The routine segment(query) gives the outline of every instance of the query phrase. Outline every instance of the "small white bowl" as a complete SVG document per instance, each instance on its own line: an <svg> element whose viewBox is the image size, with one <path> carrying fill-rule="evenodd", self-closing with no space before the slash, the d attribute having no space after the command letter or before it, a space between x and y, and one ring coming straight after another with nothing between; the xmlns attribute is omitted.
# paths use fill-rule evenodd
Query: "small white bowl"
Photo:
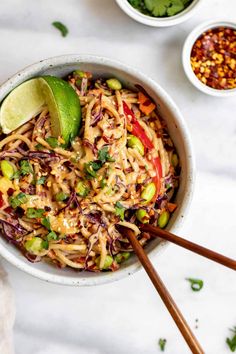
<svg viewBox="0 0 236 354"><path fill-rule="evenodd" d="M106 58L88 55L65 55L44 60L32 65L17 73L0 87L0 103L10 91L23 82L31 78L43 75L52 75L64 77L74 70L78 69L92 72L94 77L116 77L123 82L123 84L134 90L137 83L144 88L157 104L159 113L165 120L171 137L177 149L180 158L182 169L180 177L180 186L177 192L176 201L178 208L172 216L168 225L168 229L175 233L177 233L186 217L189 207L192 195L194 184L194 162L192 149L189 134L181 114L178 108L169 96L156 82L134 69L119 62ZM104 272L96 273L84 271L85 272L77 272L72 269L60 269L45 262L41 262L33 264L26 259L14 245L7 243L0 235L0 255L18 268L34 276L47 281L63 285L85 286L89 286L101 284L118 280L133 273L141 268L140 264L135 255L122 265L118 271L114 272ZM158 239L154 239L149 243L145 249L147 253L151 257L158 254L169 243Z"/></svg>
<svg viewBox="0 0 236 354"><path fill-rule="evenodd" d="M167 27L176 25L181 23L187 20L195 14L202 0L193 0L193 2L184 10L178 14L170 17L153 17L143 14L133 7L128 1L129 0L116 0L117 3L120 8L129 16L138 22L139 22L146 25L156 27Z"/></svg>
<svg viewBox="0 0 236 354"><path fill-rule="evenodd" d="M222 98L236 95L236 88L234 89L221 90L212 88L204 84L198 79L193 70L191 66L191 60L190 62L192 48L197 39L207 30L219 27L228 27L236 29L236 23L225 21L208 21L198 26L190 33L186 39L183 47L182 56L182 62L184 70L187 76L190 81L196 88L205 93L209 95L218 97L222 97Z"/></svg>

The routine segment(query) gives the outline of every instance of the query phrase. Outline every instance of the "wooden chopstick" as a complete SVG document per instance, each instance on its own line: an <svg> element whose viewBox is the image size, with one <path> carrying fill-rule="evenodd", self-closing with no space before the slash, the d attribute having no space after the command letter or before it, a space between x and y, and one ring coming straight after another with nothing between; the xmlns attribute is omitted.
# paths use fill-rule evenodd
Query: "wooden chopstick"
<svg viewBox="0 0 236 354"><path fill-rule="evenodd" d="M147 256L144 250L138 241L133 231L127 228L119 226L119 230L124 236L128 238L135 252L143 266L156 289L168 310L187 343L193 354L203 354L204 352L196 338L187 323L167 289Z"/></svg>
<svg viewBox="0 0 236 354"><path fill-rule="evenodd" d="M164 230L154 226L146 224L144 224L140 226L140 230L149 233L153 236L162 238L178 245L182 247L200 255L225 266L234 270L236 270L236 261L223 255L218 253L199 245L187 240L173 234L166 230Z"/></svg>

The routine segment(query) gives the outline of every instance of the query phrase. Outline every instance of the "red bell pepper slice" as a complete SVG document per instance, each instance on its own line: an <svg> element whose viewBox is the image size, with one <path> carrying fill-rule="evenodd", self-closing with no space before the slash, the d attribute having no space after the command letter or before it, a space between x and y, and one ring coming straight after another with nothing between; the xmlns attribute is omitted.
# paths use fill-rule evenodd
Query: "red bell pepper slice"
<svg viewBox="0 0 236 354"><path fill-rule="evenodd" d="M123 100L123 109L129 123L131 124L132 128L132 134L139 138L146 149L153 150L154 146L152 142L148 137L146 134L145 130L143 128L139 123L131 109L129 108L127 104ZM151 161L154 167L156 174L155 178L154 176L153 179L154 184L155 182L156 188L156 192L153 198L153 201L156 200L159 194L161 187L161 183L160 179L162 178L162 169L161 162L159 157L153 157Z"/></svg>
<svg viewBox="0 0 236 354"><path fill-rule="evenodd" d="M130 109L126 103L126 102L123 101L123 106L124 112L128 120L132 127L132 134L139 138L143 144L145 148L149 149L153 149L154 147L153 143L151 141L146 134L145 131L138 121L131 109Z"/></svg>

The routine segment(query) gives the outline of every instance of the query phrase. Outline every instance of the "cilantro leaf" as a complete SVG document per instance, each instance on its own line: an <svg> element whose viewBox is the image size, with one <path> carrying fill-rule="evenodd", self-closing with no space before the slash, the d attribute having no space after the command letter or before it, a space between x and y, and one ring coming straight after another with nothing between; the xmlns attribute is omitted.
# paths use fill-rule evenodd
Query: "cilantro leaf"
<svg viewBox="0 0 236 354"><path fill-rule="evenodd" d="M90 179L97 177L97 175L96 171L101 168L101 164L96 163L96 162L91 161L89 162L84 164L84 171L87 178Z"/></svg>
<svg viewBox="0 0 236 354"><path fill-rule="evenodd" d="M107 186L106 179L103 177L105 176L103 176L100 182L100 185L101 189L105 188L106 184Z"/></svg>
<svg viewBox="0 0 236 354"><path fill-rule="evenodd" d="M158 342L159 346L161 351L164 352L166 343L167 342L166 339L160 338Z"/></svg>
<svg viewBox="0 0 236 354"><path fill-rule="evenodd" d="M126 209L124 207L120 202L116 202L115 207L115 215L120 217L120 218L123 222L124 218L124 214Z"/></svg>
<svg viewBox="0 0 236 354"><path fill-rule="evenodd" d="M51 137L48 137L45 139L48 144L53 148L55 148L59 146L59 143L57 138L53 137L49 136Z"/></svg>
<svg viewBox="0 0 236 354"><path fill-rule="evenodd" d="M114 162L115 160L109 155L108 151L108 147L106 147L102 148L102 149L98 151L98 158L101 162L103 165L106 161L110 162Z"/></svg>
<svg viewBox="0 0 236 354"><path fill-rule="evenodd" d="M235 327L232 329L230 330L234 333L233 334L232 338L228 338L226 339L226 343L227 343L231 351L231 352L235 352L236 350L236 327Z"/></svg>
<svg viewBox="0 0 236 354"><path fill-rule="evenodd" d="M42 209L28 208L26 212L26 216L29 218L40 218L44 216L42 215L46 212L44 211L46 210Z"/></svg>
<svg viewBox="0 0 236 354"><path fill-rule="evenodd" d="M48 241L53 240L57 240L58 238L57 234L53 231L52 231L46 236Z"/></svg>
<svg viewBox="0 0 236 354"><path fill-rule="evenodd" d="M204 284L203 280L190 278L187 278L185 279L189 281L191 285L191 289L194 291L200 291L202 288Z"/></svg>
<svg viewBox="0 0 236 354"><path fill-rule="evenodd" d="M65 37L67 36L68 32L69 32L67 27L62 23L59 21L55 21L52 23L52 27L53 26L60 31L62 36Z"/></svg>
<svg viewBox="0 0 236 354"><path fill-rule="evenodd" d="M43 176L39 178L36 182L37 185L43 185L45 183L46 179L46 178L47 177Z"/></svg>
<svg viewBox="0 0 236 354"><path fill-rule="evenodd" d="M26 175L33 173L33 169L32 166L29 161L25 160L21 160L20 163L20 171L21 175L25 176Z"/></svg>
<svg viewBox="0 0 236 354"><path fill-rule="evenodd" d="M16 209L18 207L22 204L26 203L27 201L27 197L25 193L20 192L17 196L12 196L9 198L9 202L12 208Z"/></svg>

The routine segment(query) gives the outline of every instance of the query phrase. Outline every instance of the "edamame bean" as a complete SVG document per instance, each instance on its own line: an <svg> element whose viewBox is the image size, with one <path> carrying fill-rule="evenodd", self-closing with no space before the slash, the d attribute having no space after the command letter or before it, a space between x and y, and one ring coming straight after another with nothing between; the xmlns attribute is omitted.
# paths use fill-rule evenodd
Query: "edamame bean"
<svg viewBox="0 0 236 354"><path fill-rule="evenodd" d="M147 214L146 210L142 209L138 209L136 212L136 216L139 221L144 224L149 222L148 213Z"/></svg>
<svg viewBox="0 0 236 354"><path fill-rule="evenodd" d="M117 263L119 264L127 260L130 256L130 252L121 252L123 253L118 253L115 257L116 264Z"/></svg>
<svg viewBox="0 0 236 354"><path fill-rule="evenodd" d="M68 194L67 194L63 192L58 192L60 193L57 193L55 197L56 201L60 202L65 200L69 197Z"/></svg>
<svg viewBox="0 0 236 354"><path fill-rule="evenodd" d="M113 258L111 256L107 255L106 255L104 264L102 269L106 270L111 266L113 262ZM100 261L100 257L99 257L97 258L96 258L95 262L99 268Z"/></svg>
<svg viewBox="0 0 236 354"><path fill-rule="evenodd" d="M173 154L171 160L173 166L176 167L178 166L179 160L177 154Z"/></svg>
<svg viewBox="0 0 236 354"><path fill-rule="evenodd" d="M144 153L144 147L140 139L137 137L133 135L129 135L127 139L128 141L128 147L129 147L136 149L143 157Z"/></svg>
<svg viewBox="0 0 236 354"><path fill-rule="evenodd" d="M156 187L154 183L152 182L148 184L144 189L141 194L141 198L145 200L145 203L150 202L154 196L156 192Z"/></svg>
<svg viewBox="0 0 236 354"><path fill-rule="evenodd" d="M27 251L34 254L37 254L44 249L43 244L44 246L44 240L39 237L34 237L31 239L26 241L24 245Z"/></svg>
<svg viewBox="0 0 236 354"><path fill-rule="evenodd" d="M86 78L86 73L80 70L76 70L73 72L73 76L75 77Z"/></svg>
<svg viewBox="0 0 236 354"><path fill-rule="evenodd" d="M76 186L75 190L78 195L82 197L86 197L89 193L89 189L87 185L82 181L79 181Z"/></svg>
<svg viewBox="0 0 236 354"><path fill-rule="evenodd" d="M110 89L115 90L120 90L122 87L122 85L120 81L115 78L111 78L111 79L106 80L107 85Z"/></svg>
<svg viewBox="0 0 236 354"><path fill-rule="evenodd" d="M158 225L160 228L164 228L168 223L170 216L169 212L168 211L164 211L159 217L158 221Z"/></svg>
<svg viewBox="0 0 236 354"><path fill-rule="evenodd" d="M14 172L14 168L11 163L6 160L2 160L1 163L1 169L3 176L9 179L10 179L13 177L15 170Z"/></svg>

